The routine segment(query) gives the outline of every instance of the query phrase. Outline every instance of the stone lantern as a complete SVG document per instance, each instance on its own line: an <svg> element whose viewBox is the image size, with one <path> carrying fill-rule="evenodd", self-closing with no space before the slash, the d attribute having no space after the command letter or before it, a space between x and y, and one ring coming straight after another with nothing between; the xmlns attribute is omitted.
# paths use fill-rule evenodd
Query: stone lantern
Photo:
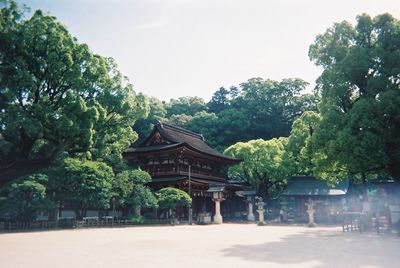
<svg viewBox="0 0 400 268"><path fill-rule="evenodd" d="M223 192L225 187L225 185L221 184L216 184L211 186L210 187L208 191L209 193L210 191L213 195L213 200L215 203L215 213L213 222L216 224L221 224L223 223L223 219L221 214L220 203L224 200L223 196Z"/></svg>
<svg viewBox="0 0 400 268"><path fill-rule="evenodd" d="M314 215L315 211L314 206L314 202L310 197L308 201L305 205L307 206L307 211L309 218L308 228L309 227L315 227L316 225L314 221Z"/></svg>
<svg viewBox="0 0 400 268"><path fill-rule="evenodd" d="M264 210L265 201L264 203L262 197L256 197L257 212L259 213L259 220L258 224L259 226L263 226L265 224L264 217L265 208Z"/></svg>
<svg viewBox="0 0 400 268"><path fill-rule="evenodd" d="M222 196L222 192L214 192L213 195L213 200L215 203L215 208L214 223L217 224L221 224L223 223L223 219L220 210L220 202L222 202L224 200Z"/></svg>

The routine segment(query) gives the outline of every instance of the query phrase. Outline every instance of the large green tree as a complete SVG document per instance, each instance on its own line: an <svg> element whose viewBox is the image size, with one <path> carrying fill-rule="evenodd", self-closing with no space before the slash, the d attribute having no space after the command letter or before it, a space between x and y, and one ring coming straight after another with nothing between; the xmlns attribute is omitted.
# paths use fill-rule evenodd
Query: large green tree
<svg viewBox="0 0 400 268"><path fill-rule="evenodd" d="M125 207L128 214L133 207L136 216L140 216L140 208L152 208L157 207L157 200L154 194L150 188L147 184L151 181L151 176L146 172L138 169L136 170L127 170L117 174L113 183L114 193L117 203L120 207Z"/></svg>
<svg viewBox="0 0 400 268"><path fill-rule="evenodd" d="M102 162L82 160L71 158L60 160L47 171L49 180L47 186L48 196L53 202L57 203L60 207L64 206L71 207L75 213L78 220L85 216L87 209L106 209L110 207L110 202L113 195L113 187L112 183L114 179L114 174L111 167Z"/></svg>
<svg viewBox="0 0 400 268"><path fill-rule="evenodd" d="M112 155L117 155L138 137L131 127L137 119L145 115L148 109L142 96L136 96L131 86L119 72L113 60L92 53L86 44L79 43L55 17L49 16L37 9L29 19L23 19L22 13L14 1L5 1L0 12L0 168L0 178L6 176L11 179L20 167L39 166L34 160L47 159L49 163L64 151L72 155L90 152L90 157L97 159ZM34 171L27 169L27 173Z"/></svg>
<svg viewBox="0 0 400 268"><path fill-rule="evenodd" d="M287 138L274 139L268 140L264 140L260 139L256 140L252 140L244 143L242 142L237 143L227 148L224 153L243 160L240 164L230 167L228 171L228 176L233 179L248 183L256 187L259 195L260 195L266 198L273 198L280 194L281 190L286 186L286 182L295 171L294 163L287 153L285 149L287 142Z"/></svg>
<svg viewBox="0 0 400 268"><path fill-rule="evenodd" d="M165 107L165 103L161 101L154 97L146 97L146 101L148 102L149 106L149 112L147 117L137 120L134 125L134 129L138 134L139 138L135 141L135 145L137 145L141 143L151 132L154 126L155 122L160 121L165 121L166 114L167 112Z"/></svg>
<svg viewBox="0 0 400 268"><path fill-rule="evenodd" d="M46 190L47 176L43 174L36 174L22 177L7 184L0 190L0 217L21 221L28 221L35 220L40 211L45 211L52 207L52 203L46 198Z"/></svg>
<svg viewBox="0 0 400 268"><path fill-rule="evenodd" d="M317 156L313 147L313 141L312 141L315 131L319 128L321 117L318 113L311 111L305 111L299 118L294 121L290 135L288 138L288 142L286 148L290 156L293 160L295 164L296 172L299 175L303 175L310 176L314 175L315 169L315 165L314 163Z"/></svg>
<svg viewBox="0 0 400 268"><path fill-rule="evenodd" d="M338 176L360 175L365 179L368 174L386 171L394 178L400 179L400 45L400 21L387 14L380 15L372 18L368 15L364 14L357 17L357 24L354 26L345 21L335 24L323 34L317 36L314 44L310 46L309 55L312 61L323 68L323 72L317 81L317 90L321 96L320 110L322 118L320 126L315 132L313 139L317 155L316 159L320 172L328 176Z"/></svg>
<svg viewBox="0 0 400 268"><path fill-rule="evenodd" d="M166 209L170 210L171 209L175 209L180 206L189 206L192 202L192 200L190 196L185 192L179 189L174 188L170 187L166 187L161 189L156 193L158 200L159 205L161 209Z"/></svg>
<svg viewBox="0 0 400 268"><path fill-rule="evenodd" d="M289 135L292 123L297 117L301 115L303 111L314 109L315 105L315 98L311 95L307 94L301 95L307 84L306 82L300 79L284 79L280 82L272 80L266 80L259 78L253 78L240 85L240 92L238 97L232 101L232 106L237 110L242 111L246 114L250 127L247 131L251 137L251 139L255 139L259 138L268 139L276 137L284 137Z"/></svg>
<svg viewBox="0 0 400 268"><path fill-rule="evenodd" d="M166 104L167 116L168 117L175 114L175 115L184 114L192 116L197 113L203 111L205 111L207 108L205 101L202 98L198 97L181 97L177 99L171 99L170 102Z"/></svg>

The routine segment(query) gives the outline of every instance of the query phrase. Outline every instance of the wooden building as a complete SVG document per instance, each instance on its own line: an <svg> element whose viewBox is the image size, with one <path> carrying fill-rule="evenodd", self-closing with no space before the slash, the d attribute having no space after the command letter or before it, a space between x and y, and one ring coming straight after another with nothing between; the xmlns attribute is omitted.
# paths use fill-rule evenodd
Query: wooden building
<svg viewBox="0 0 400 268"><path fill-rule="evenodd" d="M123 153L123 157L131 164L141 168L149 173L153 179L151 185L154 191L164 187L176 187L189 193L192 199L193 218L198 221L206 223L210 221L212 215L214 223L222 223L222 215L229 217L239 216L240 211L246 210L246 205L243 198L238 196L236 192L244 190L241 185L228 182L224 175L223 169L230 165L238 164L241 160L221 154L206 144L203 136L199 134L177 127L165 123L157 122L149 137L142 142L138 147L129 149ZM188 209L182 208L178 216L182 218L188 218Z"/></svg>
<svg viewBox="0 0 400 268"><path fill-rule="evenodd" d="M341 182L335 186L331 186L327 182L311 176L295 176L290 179L286 188L281 195L286 199L286 210L291 214L290 217L293 217L295 221L302 222L308 222L307 204L311 198L315 205L315 217L316 223L333 223L339 221L339 214L343 209L346 204L346 199L350 182L347 180Z"/></svg>

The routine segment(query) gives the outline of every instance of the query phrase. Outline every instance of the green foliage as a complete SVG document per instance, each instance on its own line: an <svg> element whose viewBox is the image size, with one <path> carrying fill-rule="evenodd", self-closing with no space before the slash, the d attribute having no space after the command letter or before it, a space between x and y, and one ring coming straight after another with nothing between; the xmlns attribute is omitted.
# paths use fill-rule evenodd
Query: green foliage
<svg viewBox="0 0 400 268"><path fill-rule="evenodd" d="M305 102L305 98L312 98L312 96L300 95L300 92L305 89L306 82L299 79L285 79L280 82L269 80L264 80L260 78L253 78L241 84L241 90L238 97L232 102L232 106L239 110L244 111L251 126L248 130L251 139L260 138L269 139L275 137L289 136L292 123L297 117L301 115L304 110L309 110L308 102ZM303 104L307 104L305 108Z"/></svg>
<svg viewBox="0 0 400 268"><path fill-rule="evenodd" d="M46 198L46 189L45 184L47 181L47 176L43 174L34 174L26 177L22 177L7 184L0 192L0 214L4 215L8 218L20 221L30 221L36 219L39 212L45 210L51 206L51 204Z"/></svg>
<svg viewBox="0 0 400 268"><path fill-rule="evenodd" d="M83 217L86 209L91 208L105 209L109 207L113 192L112 191L112 182L114 178L114 174L111 168L104 163L92 161L86 161L70 158L66 158L55 165L48 170L48 175L49 179L48 186L49 197L54 201L60 204L73 206L78 219Z"/></svg>
<svg viewBox="0 0 400 268"><path fill-rule="evenodd" d="M180 97L180 98L176 100L171 98L170 102L166 105L167 115L168 118L173 115L185 114L191 116L192 116L199 112L204 111L207 109L206 104L202 98L196 97Z"/></svg>
<svg viewBox="0 0 400 268"><path fill-rule="evenodd" d="M165 106L165 104L156 98L152 97L146 97L146 102L148 102L149 106L149 112L147 117L136 121L133 128L137 131L139 137L135 144L136 145L140 144L151 132L153 128L156 121L163 121L165 117L167 112Z"/></svg>
<svg viewBox="0 0 400 268"><path fill-rule="evenodd" d="M194 117L188 122L186 127L192 131L202 134L209 145L213 147L218 147L219 143L222 139L218 139L223 135L219 135L218 130L219 132L218 123L218 118L216 114L207 112L203 110L202 112L196 113Z"/></svg>
<svg viewBox="0 0 400 268"><path fill-rule="evenodd" d="M299 118L294 121L290 135L288 139L287 150L292 158L296 164L297 174L301 175L305 175L312 176L314 173L314 165L313 161L315 156L314 153L313 144L311 141L313 137L314 132L320 126L321 117L318 113L310 111L305 111Z"/></svg>
<svg viewBox="0 0 400 268"><path fill-rule="evenodd" d="M193 113L193 109L187 108L187 110L182 109L169 116L165 121L170 123L202 134L210 145L222 151L230 145L240 141L245 141L258 138L269 139L275 137L288 136L293 122L297 118L305 111L310 110L316 110L317 97L313 95L306 94L300 95L307 83L299 79L285 79L280 82L271 80L264 80L260 78L253 78L242 84L238 87L232 87L228 90L221 88L215 92L207 107L209 111L205 109L197 113Z"/></svg>
<svg viewBox="0 0 400 268"><path fill-rule="evenodd" d="M131 86L118 70L114 61L92 53L86 44L81 44L68 33L67 29L53 17L44 14L38 9L29 19L23 20L20 11L13 1L1 10L0 17L0 59L0 120L2 124L0 131L0 166L5 166L20 160L45 158L56 159L64 150L71 155L85 154L95 160L104 160L112 163L119 162L121 153L138 137L131 127L137 119L146 116L148 109L143 96L136 96Z"/></svg>
<svg viewBox="0 0 400 268"><path fill-rule="evenodd" d="M317 82L317 89L321 96L320 110L322 118L320 126L315 132L313 139L316 157L317 175L324 177L334 176L339 179L350 174L362 174L366 175L386 170L395 178L400 178L400 110L400 47L398 46L400 38L400 22L388 14L379 15L374 18L364 14L357 17L357 25L354 26L347 22L337 23L323 34L317 36L314 44L310 46L309 57L318 65L325 69Z"/></svg>
<svg viewBox="0 0 400 268"><path fill-rule="evenodd" d="M124 220L127 220L137 224L143 224L145 221L144 217L135 215L129 215L121 218Z"/></svg>
<svg viewBox="0 0 400 268"><path fill-rule="evenodd" d="M237 94L237 88L233 87L232 86L231 90L227 90L223 87L222 87L214 93L211 99L207 104L209 111L214 113L218 113L230 107L230 102Z"/></svg>
<svg viewBox="0 0 400 268"><path fill-rule="evenodd" d="M163 120L172 125L183 128L188 128L189 123L191 122L193 118L191 115L181 114L172 114L167 120Z"/></svg>
<svg viewBox="0 0 400 268"><path fill-rule="evenodd" d="M174 209L178 207L179 206L189 206L192 202L192 200L189 195L185 192L181 190L175 188L167 187L168 188L163 188L158 191L157 195L159 206L162 209Z"/></svg>
<svg viewBox="0 0 400 268"><path fill-rule="evenodd" d="M151 181L151 176L146 172L139 169L137 170L127 170L120 173L116 175L114 182L114 191L119 205L138 206L148 208L157 207L157 200L154 194L148 186L145 185Z"/></svg>
<svg viewBox="0 0 400 268"><path fill-rule="evenodd" d="M228 174L230 178L246 182L256 187L259 194L266 197L274 197L280 193L280 192L286 184L287 179L292 175L295 170L293 161L285 151L285 147L287 143L287 138L282 138L276 139L266 140L261 139L249 141L245 143L241 142L235 144L226 149L224 153L226 154L243 160L240 164L230 167L228 171Z"/></svg>

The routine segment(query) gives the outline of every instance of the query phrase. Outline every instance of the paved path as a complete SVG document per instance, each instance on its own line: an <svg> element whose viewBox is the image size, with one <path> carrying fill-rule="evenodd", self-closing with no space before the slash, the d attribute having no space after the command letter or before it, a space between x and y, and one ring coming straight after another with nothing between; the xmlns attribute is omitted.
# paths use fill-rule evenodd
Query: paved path
<svg viewBox="0 0 400 268"><path fill-rule="evenodd" d="M385 235L377 236L372 234L342 233L340 228L326 227L319 227L311 229L304 227L268 226L260 227L253 225L226 224L222 225L161 227L141 227L54 231L8 234L0 234L0 267L151 267L198 268L224 267L235 268L244 267L248 268L259 267L350 267L400 267L400 239L394 235Z"/></svg>

